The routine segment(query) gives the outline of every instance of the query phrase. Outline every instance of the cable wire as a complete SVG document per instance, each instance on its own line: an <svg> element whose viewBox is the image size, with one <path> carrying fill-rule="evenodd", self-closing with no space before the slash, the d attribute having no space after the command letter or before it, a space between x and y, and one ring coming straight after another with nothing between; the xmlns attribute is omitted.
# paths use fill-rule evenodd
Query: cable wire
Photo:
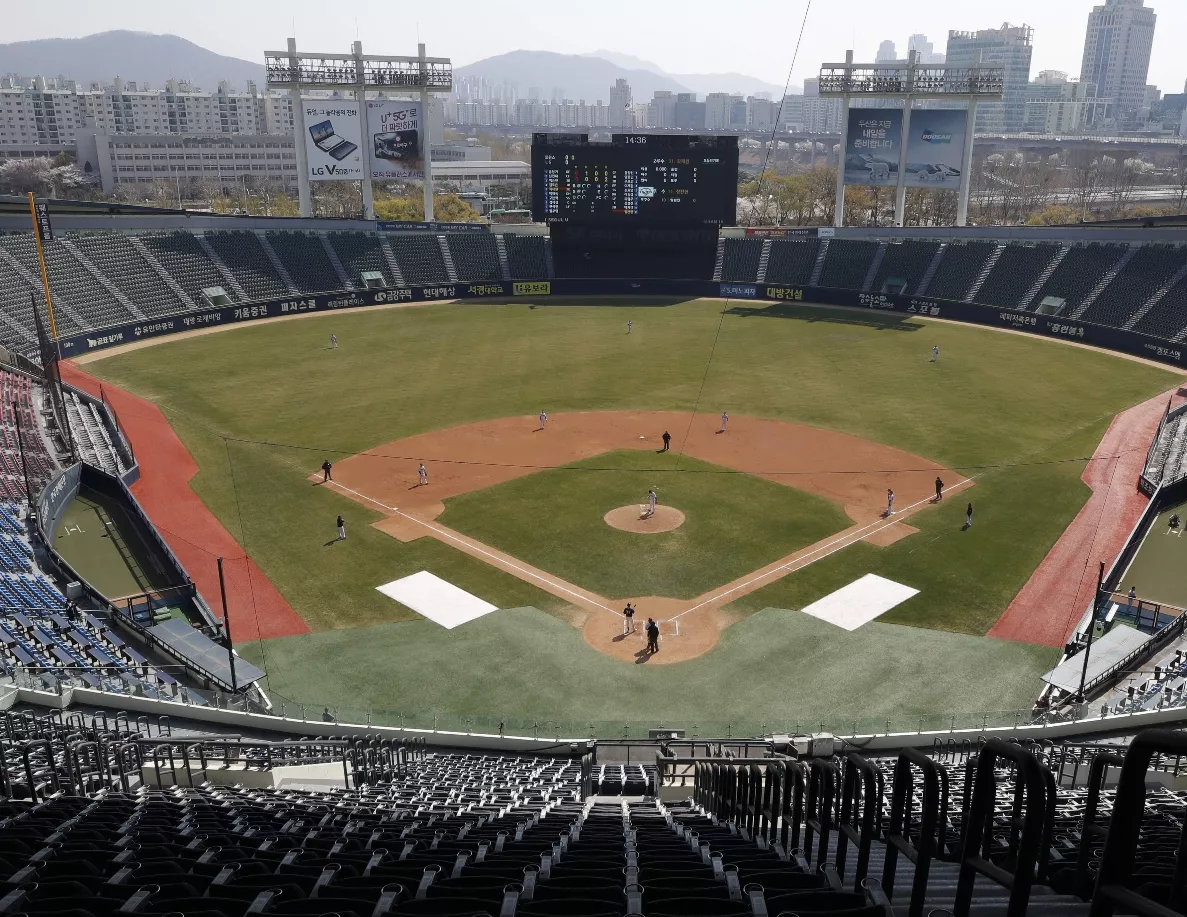
<svg viewBox="0 0 1187 917"><path fill-rule="evenodd" d="M813 0L808 0L805 9L791 63L789 67L782 97L777 112L776 118L771 133L771 138L758 179L758 183L760 194L762 189L763 183L770 159L771 153L775 146L775 138L782 120L783 107L786 103L787 93L795 66L806 27L808 17Z"/></svg>

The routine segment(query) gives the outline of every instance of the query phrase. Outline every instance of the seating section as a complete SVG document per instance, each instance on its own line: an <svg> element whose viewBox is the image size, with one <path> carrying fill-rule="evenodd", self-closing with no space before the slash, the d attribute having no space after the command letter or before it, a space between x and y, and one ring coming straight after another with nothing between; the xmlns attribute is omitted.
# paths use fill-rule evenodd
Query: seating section
<svg viewBox="0 0 1187 917"><path fill-rule="evenodd" d="M120 476L128 470L128 466L112 438L99 407L94 402L80 397L73 391L65 391L65 401L73 438L82 460L114 476Z"/></svg>
<svg viewBox="0 0 1187 917"><path fill-rule="evenodd" d="M60 241L54 240L44 244L47 270L50 277L52 294L56 300L64 300L86 323L95 328L125 323L137 319L133 313L104 287ZM36 270L35 251L30 246L27 250L28 258Z"/></svg>
<svg viewBox="0 0 1187 917"><path fill-rule="evenodd" d="M19 374L0 370L0 395L4 399L0 406L0 501L14 504L26 502L24 476L27 469L30 489L35 497L58 468L50 453L38 422L38 394L29 378ZM18 419L13 407L15 401L20 415L18 441ZM22 445L25 459L22 463Z"/></svg>
<svg viewBox="0 0 1187 917"><path fill-rule="evenodd" d="M1011 244L1007 246L990 272L974 300L978 303L1012 309L1023 307L1022 298L1059 252L1060 245L1043 243L1034 245Z"/></svg>
<svg viewBox="0 0 1187 917"><path fill-rule="evenodd" d="M1148 244L1139 249L1093 304L1080 317L1083 321L1120 327L1187 263L1187 247L1161 244Z"/></svg>
<svg viewBox="0 0 1187 917"><path fill-rule="evenodd" d="M1067 304L1060 314L1068 315L1077 310L1092 291L1109 271L1113 269L1126 252L1127 246L1105 243L1091 243L1072 247L1039 291L1031 305L1031 309L1037 309L1045 297L1063 298Z"/></svg>
<svg viewBox="0 0 1187 917"><path fill-rule="evenodd" d="M819 280L819 286L823 287L861 290L879 246L879 242L850 239L832 239L829 244L822 273Z"/></svg>
<svg viewBox="0 0 1187 917"><path fill-rule="evenodd" d="M262 300L282 298L290 293L254 233L243 231L219 231L204 234L206 239L220 259L235 276L245 292L253 300Z"/></svg>
<svg viewBox="0 0 1187 917"><path fill-rule="evenodd" d="M939 249L939 243L931 240L910 240L889 244L871 287L871 292L880 293L889 281L897 278L907 282L903 292L909 295L915 292Z"/></svg>
<svg viewBox="0 0 1187 917"><path fill-rule="evenodd" d="M319 236L313 233L295 232L266 232L266 238L298 290L305 293L313 293L342 289L342 282L329 258Z"/></svg>
<svg viewBox="0 0 1187 917"><path fill-rule="evenodd" d="M819 239L772 239L765 281L770 284L783 284L797 286L805 286L809 284L819 252Z"/></svg>
<svg viewBox="0 0 1187 917"><path fill-rule="evenodd" d="M549 277L545 245L545 237L510 233L504 233L502 237L506 250L510 272L513 279L545 279Z"/></svg>
<svg viewBox="0 0 1187 917"><path fill-rule="evenodd" d="M1132 330L1164 339L1174 339L1187 328L1187 275L1174 285L1159 302L1154 305L1136 324Z"/></svg>
<svg viewBox="0 0 1187 917"><path fill-rule="evenodd" d="M44 320L46 316L40 269L34 241L31 235L0 236L0 244L24 269L24 277L0 258L0 271L11 274L12 278L6 286L11 290L10 299L13 311L9 314L27 324L31 338L36 339L35 328L29 298L30 291L35 295L39 311ZM64 296L55 311L55 321L59 335L72 335L88 329L72 317L79 314L74 308L74 303ZM46 332L51 331L46 321ZM51 278L51 296L54 289ZM33 286L28 285L31 279Z"/></svg>
<svg viewBox="0 0 1187 917"><path fill-rule="evenodd" d="M401 233L390 236L391 246L406 284L415 285L442 283L448 282L449 278L437 236L429 233Z"/></svg>
<svg viewBox="0 0 1187 917"><path fill-rule="evenodd" d="M724 238L723 243L723 256L721 280L725 282L735 282L752 283L756 281L764 240L760 238L746 237L744 238Z"/></svg>
<svg viewBox="0 0 1187 917"><path fill-rule="evenodd" d="M347 232L331 232L327 237L346 273L349 281L356 288L361 289L367 286L362 279L363 272L380 272L388 285L395 285L391 270L385 258L379 238L371 233Z"/></svg>
<svg viewBox="0 0 1187 917"><path fill-rule="evenodd" d="M972 242L955 242L948 245L934 275L925 292L926 296L949 300L960 301L964 299L997 246L994 242L970 241Z"/></svg>
<svg viewBox="0 0 1187 917"><path fill-rule="evenodd" d="M501 281L503 277L495 237L487 232L459 232L445 235L455 269L458 281Z"/></svg>
<svg viewBox="0 0 1187 917"><path fill-rule="evenodd" d="M101 271L148 317L170 315L189 310L187 306L174 291L122 233L87 233L72 236L73 241L89 260Z"/></svg>
<svg viewBox="0 0 1187 917"><path fill-rule="evenodd" d="M202 290L214 287L222 287L228 296L234 296L225 279L191 232L174 232L148 233L138 236L139 240L157 261L177 282L199 307L206 305L201 297Z"/></svg>

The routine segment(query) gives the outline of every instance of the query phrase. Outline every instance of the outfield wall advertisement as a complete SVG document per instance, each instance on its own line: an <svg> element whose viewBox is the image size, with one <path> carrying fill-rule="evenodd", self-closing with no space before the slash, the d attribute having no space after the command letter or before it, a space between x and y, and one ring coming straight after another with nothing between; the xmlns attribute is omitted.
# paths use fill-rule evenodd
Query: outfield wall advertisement
<svg viewBox="0 0 1187 917"><path fill-rule="evenodd" d="M917 109L912 111L907 146L907 187L959 189L961 177L967 111L952 109Z"/></svg>
<svg viewBox="0 0 1187 917"><path fill-rule="evenodd" d="M371 178L378 180L424 180L424 171L422 144L423 122L421 104L417 101L367 100L367 123L371 154Z"/></svg>
<svg viewBox="0 0 1187 917"><path fill-rule="evenodd" d="M193 329L303 313L347 309L395 303L536 296L630 296L661 295L720 298L753 301L755 305L736 308L763 309L762 301L858 307L879 311L933 317L1026 331L1037 335L1062 338L1127 353L1176 366L1187 367L1187 346L1129 331L1052 316L946 300L836 289L755 284L724 284L700 280L556 279L535 281L458 283L313 295L206 310L144 322L131 323L58 339L63 358Z"/></svg>
<svg viewBox="0 0 1187 917"><path fill-rule="evenodd" d="M305 143L310 181L336 181L361 180L363 176L359 106L357 102L340 100L304 100Z"/></svg>
<svg viewBox="0 0 1187 917"><path fill-rule="evenodd" d="M896 186L902 138L902 111L898 109L851 109L848 114L848 129L845 153L845 184L864 186Z"/></svg>

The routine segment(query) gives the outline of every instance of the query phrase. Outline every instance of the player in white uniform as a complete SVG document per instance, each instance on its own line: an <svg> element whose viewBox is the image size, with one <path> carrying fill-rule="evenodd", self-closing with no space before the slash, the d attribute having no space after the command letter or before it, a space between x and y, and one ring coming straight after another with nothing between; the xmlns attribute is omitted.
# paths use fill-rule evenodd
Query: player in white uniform
<svg viewBox="0 0 1187 917"><path fill-rule="evenodd" d="M888 505L886 515L890 515L894 514L894 506L895 496L892 489L888 489L887 494Z"/></svg>
<svg viewBox="0 0 1187 917"><path fill-rule="evenodd" d="M546 412L542 410L539 414L539 422L540 428L542 431L545 427L547 422L548 416Z"/></svg>
<svg viewBox="0 0 1187 917"><path fill-rule="evenodd" d="M937 345L933 347L932 355L930 362L934 362L938 361L939 354L941 349Z"/></svg>
<svg viewBox="0 0 1187 917"><path fill-rule="evenodd" d="M426 468L422 461L418 467L418 472L420 485L424 486L428 484L428 476Z"/></svg>
<svg viewBox="0 0 1187 917"><path fill-rule="evenodd" d="M726 430L729 418L728 412L723 412L721 416L721 425L718 433L724 433Z"/></svg>
<svg viewBox="0 0 1187 917"><path fill-rule="evenodd" d="M330 335L331 349L338 349L338 340L335 333Z"/></svg>
<svg viewBox="0 0 1187 917"><path fill-rule="evenodd" d="M627 333L630 334L632 330L633 322L633 321L628 319L627 326L628 330Z"/></svg>
<svg viewBox="0 0 1187 917"><path fill-rule="evenodd" d="M657 504L657 494L654 488L648 490L648 510L647 515L652 517L655 513Z"/></svg>

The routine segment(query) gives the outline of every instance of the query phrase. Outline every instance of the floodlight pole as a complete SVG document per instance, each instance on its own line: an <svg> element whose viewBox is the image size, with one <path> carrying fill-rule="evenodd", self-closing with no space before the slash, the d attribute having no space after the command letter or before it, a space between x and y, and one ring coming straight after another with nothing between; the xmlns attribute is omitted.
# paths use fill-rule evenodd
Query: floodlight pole
<svg viewBox="0 0 1187 917"><path fill-rule="evenodd" d="M838 154L836 195L834 213L834 226L840 228L844 226L845 204L845 165L846 149L848 141L848 131L850 100L850 96L847 92L843 97L841 116L839 148ZM852 79L852 67L854 55L852 50L847 50L846 55L846 87Z"/></svg>
<svg viewBox="0 0 1187 917"><path fill-rule="evenodd" d="M425 43L418 43L418 55L420 63L421 82L420 95L423 147L424 203L425 219L428 223L435 219L431 152L432 146L430 123L430 97L424 77L427 68Z"/></svg>
<svg viewBox="0 0 1187 917"><path fill-rule="evenodd" d="M910 135L912 108L912 96L915 80L915 69L918 62L919 52L913 49L909 54L906 94L904 102L901 126L900 151L897 176L895 206L895 225L901 227L905 225L906 176L908 161L907 153L910 140Z"/></svg>
<svg viewBox="0 0 1187 917"><path fill-rule="evenodd" d="M217 562L221 597L223 609L224 632L226 637L228 650L232 694L237 693L237 683L235 665L235 656L229 618L229 613L227 604L223 566L223 558L219 556Z"/></svg>
<svg viewBox="0 0 1187 917"><path fill-rule="evenodd" d="M306 129L302 96L299 80L295 80L290 89L290 96L294 122L295 147L299 177L298 183L299 215L305 219L313 216L308 157L305 142ZM287 41L287 47L290 73L299 73L299 62L297 54L295 37L290 37Z"/></svg>
<svg viewBox="0 0 1187 917"><path fill-rule="evenodd" d="M355 59L355 70L358 82L356 93L359 110L360 131L362 151L362 167L361 194L364 220L375 220L372 180L372 158L374 151L368 124L369 120L366 98L366 78L361 41L355 41L352 45L352 53Z"/></svg>
<svg viewBox="0 0 1187 917"><path fill-rule="evenodd" d="M971 176L974 147L976 119L977 97L970 92L967 111L960 183L958 191L956 225L962 227L967 225L968 204L971 190ZM972 70L971 83L979 85L978 68L982 61L983 51L977 51L977 61Z"/></svg>

